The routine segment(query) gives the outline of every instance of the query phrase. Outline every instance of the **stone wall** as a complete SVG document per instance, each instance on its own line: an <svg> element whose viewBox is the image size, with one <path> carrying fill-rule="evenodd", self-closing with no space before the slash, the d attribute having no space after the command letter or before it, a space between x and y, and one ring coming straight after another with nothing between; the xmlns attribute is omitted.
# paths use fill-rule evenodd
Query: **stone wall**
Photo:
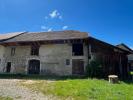
<svg viewBox="0 0 133 100"><path fill-rule="evenodd" d="M4 56L5 50L4 46L1 46L0 44L0 72L3 72L3 66Z"/></svg>
<svg viewBox="0 0 133 100"><path fill-rule="evenodd" d="M54 45L50 44L52 45L43 45L40 47L41 63L41 73L52 74L66 75L70 75L71 73L71 65L72 64L68 65L65 64L66 60L66 59L70 59L71 61L71 56L72 54L71 49L71 45L67 44L55 44L57 45L53 44Z"/></svg>
<svg viewBox="0 0 133 100"><path fill-rule="evenodd" d="M11 62L11 73L20 73L27 74L28 72L29 60L36 59L36 60L40 60L40 74L45 74L50 75L48 74L63 75L72 75L72 59L83 59L85 63L84 66L85 67L87 65L88 61L88 56L87 47L88 46L84 45L84 56L72 56L72 45L70 44L49 44L45 45L41 45L39 51L39 56L32 56L30 55L31 47L29 46L16 46L15 56L11 56L11 47L5 47L5 52L4 56L3 67L1 71L5 71L7 62ZM70 61L70 65L66 65L66 59L69 59Z"/></svg>
<svg viewBox="0 0 133 100"><path fill-rule="evenodd" d="M4 72L6 69L7 62L11 62L11 73L26 73L26 69L27 67L26 63L27 61L27 57L31 56L30 55L30 46L16 46L15 55L13 56L11 56L11 48L13 47L7 47L5 48L4 61L3 63L4 67Z"/></svg>

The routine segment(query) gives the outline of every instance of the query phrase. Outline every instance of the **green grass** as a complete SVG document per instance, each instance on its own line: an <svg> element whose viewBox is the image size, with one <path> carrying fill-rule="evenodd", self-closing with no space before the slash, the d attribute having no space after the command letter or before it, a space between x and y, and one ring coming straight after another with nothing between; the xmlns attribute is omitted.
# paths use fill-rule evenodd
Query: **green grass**
<svg viewBox="0 0 133 100"><path fill-rule="evenodd" d="M26 84L23 80L22 85L23 85L34 90L39 91L45 94L46 95L51 95L56 96L60 98L65 100L66 99L82 100L116 100L133 100L133 85L131 82L130 84L128 83L121 82L118 84L111 84L107 82L109 81L94 79L70 79L66 80L61 80L53 81L44 80L36 81L31 84Z"/></svg>
<svg viewBox="0 0 133 100"><path fill-rule="evenodd" d="M4 97L0 96L0 100L14 100L12 98L8 97Z"/></svg>

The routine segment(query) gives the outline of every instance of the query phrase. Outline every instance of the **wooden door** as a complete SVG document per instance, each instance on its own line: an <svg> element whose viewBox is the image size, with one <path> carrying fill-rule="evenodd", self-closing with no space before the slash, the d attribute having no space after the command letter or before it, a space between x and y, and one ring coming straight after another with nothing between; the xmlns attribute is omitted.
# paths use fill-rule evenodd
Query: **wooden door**
<svg viewBox="0 0 133 100"><path fill-rule="evenodd" d="M29 63L29 74L39 74L40 72L40 61L38 60L30 60Z"/></svg>
<svg viewBox="0 0 133 100"><path fill-rule="evenodd" d="M10 73L11 69L11 62L8 62L6 68L6 72L9 73Z"/></svg>
<svg viewBox="0 0 133 100"><path fill-rule="evenodd" d="M84 61L80 59L73 59L72 62L72 74L75 75L83 75L84 73Z"/></svg>

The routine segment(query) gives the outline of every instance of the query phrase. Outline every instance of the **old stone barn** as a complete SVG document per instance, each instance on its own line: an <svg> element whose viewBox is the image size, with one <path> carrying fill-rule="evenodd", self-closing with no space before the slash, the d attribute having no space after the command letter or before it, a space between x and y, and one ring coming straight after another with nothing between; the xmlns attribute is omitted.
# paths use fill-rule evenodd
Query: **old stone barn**
<svg viewBox="0 0 133 100"><path fill-rule="evenodd" d="M92 60L96 58L102 60L102 67L104 75L107 76L110 74L115 74L119 76L120 77L127 78L128 76L128 62L127 55L131 53L130 52L117 47L112 45L96 39L89 36L88 33L76 31L56 31L52 32L21 32L16 34L12 33L3 35L0 35L0 72L2 73L27 74L31 74L52 75L85 75L86 73L86 67L91 61Z"/></svg>

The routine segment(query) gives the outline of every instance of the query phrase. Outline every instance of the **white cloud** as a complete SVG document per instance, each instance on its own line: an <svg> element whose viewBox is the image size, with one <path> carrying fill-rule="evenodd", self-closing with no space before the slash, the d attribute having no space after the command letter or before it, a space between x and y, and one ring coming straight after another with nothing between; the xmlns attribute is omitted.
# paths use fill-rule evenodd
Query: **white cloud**
<svg viewBox="0 0 133 100"><path fill-rule="evenodd" d="M68 26L63 26L62 29L64 30L68 28Z"/></svg>
<svg viewBox="0 0 133 100"><path fill-rule="evenodd" d="M46 31L50 32L54 29L50 28Z"/></svg>
<svg viewBox="0 0 133 100"><path fill-rule="evenodd" d="M53 11L48 15L52 18L55 18L59 16L60 15L57 10L55 10Z"/></svg>
<svg viewBox="0 0 133 100"><path fill-rule="evenodd" d="M54 10L49 13L48 15L44 16L44 20L45 20L45 25L42 25L41 28L43 31L47 31L50 32L50 31L53 31L53 27L50 26L47 26L47 23L46 22L50 21L49 23L51 23L52 21L55 21L50 19L57 19L57 20L62 20L63 19L63 16L58 12L58 10ZM63 30L67 29L68 28L68 26L63 26L63 27L61 26ZM46 26L45 25L46 25Z"/></svg>
<svg viewBox="0 0 133 100"><path fill-rule="evenodd" d="M62 19L62 15L56 10L54 10L48 15L52 18L57 18Z"/></svg>
<svg viewBox="0 0 133 100"><path fill-rule="evenodd" d="M45 26L41 26L41 29L46 30L48 28Z"/></svg>
<svg viewBox="0 0 133 100"><path fill-rule="evenodd" d="M49 32L53 30L53 28L45 26L41 26L41 29Z"/></svg>

